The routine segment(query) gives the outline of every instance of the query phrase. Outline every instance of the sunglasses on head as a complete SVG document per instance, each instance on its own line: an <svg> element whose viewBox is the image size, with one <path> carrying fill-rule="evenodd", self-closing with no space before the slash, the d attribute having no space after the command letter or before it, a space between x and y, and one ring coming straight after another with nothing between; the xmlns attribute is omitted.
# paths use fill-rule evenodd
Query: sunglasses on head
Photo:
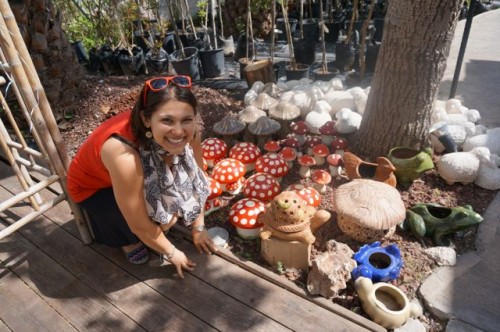
<svg viewBox="0 0 500 332"><path fill-rule="evenodd" d="M175 76L157 77L149 80L145 82L144 95L143 105L145 106L146 104L148 90L155 92L161 91L165 89L172 83L181 88L191 88L192 84L191 77L182 75L177 75Z"/></svg>

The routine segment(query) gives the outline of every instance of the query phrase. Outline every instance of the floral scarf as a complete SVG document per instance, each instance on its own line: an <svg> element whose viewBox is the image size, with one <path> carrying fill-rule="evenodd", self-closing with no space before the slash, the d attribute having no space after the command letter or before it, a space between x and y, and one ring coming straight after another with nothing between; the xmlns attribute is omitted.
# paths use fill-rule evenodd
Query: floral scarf
<svg viewBox="0 0 500 332"><path fill-rule="evenodd" d="M208 182L203 173L197 165L191 147L187 145L182 154L173 156L173 162L171 167L168 167L164 161L164 157L168 154L161 146L152 139L149 139L147 151L144 147L139 147L139 152L144 171L144 195L148 214L152 220L161 224L166 224L170 222L175 213L179 213L183 218L186 225L190 225L202 211L206 200L209 194L209 187Z"/></svg>

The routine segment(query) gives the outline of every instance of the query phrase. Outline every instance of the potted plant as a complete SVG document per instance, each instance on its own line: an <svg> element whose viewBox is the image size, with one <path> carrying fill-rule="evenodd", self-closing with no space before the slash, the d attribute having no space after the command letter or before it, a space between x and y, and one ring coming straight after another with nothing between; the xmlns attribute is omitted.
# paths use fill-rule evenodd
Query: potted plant
<svg viewBox="0 0 500 332"><path fill-rule="evenodd" d="M320 68L314 70L315 78L317 80L323 80L327 81L331 79L337 75L339 71L337 68L332 68L331 71L329 70L326 59L326 49L325 32L326 28L324 20L323 15L321 15L319 24L320 28L321 43L322 49L322 59ZM320 1L320 11L323 12L323 3L324 2Z"/></svg>
<svg viewBox="0 0 500 332"><path fill-rule="evenodd" d="M287 40L289 49L290 57L290 61L289 65L285 67L286 74L287 80L292 80L304 78L309 78L309 65L296 62L293 43L292 30L289 23L288 12L288 0L279 0L282 10Z"/></svg>
<svg viewBox="0 0 500 332"><path fill-rule="evenodd" d="M215 0L199 0L198 5L205 10L200 12L204 15L204 31L207 41L207 48L199 50L199 55L204 77L207 78L220 77L224 72L224 49L217 47L216 29L215 22ZM214 38L211 39L209 34L207 30L209 9L208 8L209 4L211 5L212 25L213 34ZM211 41L213 40L214 47L213 49Z"/></svg>
<svg viewBox="0 0 500 332"><path fill-rule="evenodd" d="M174 69L177 74L190 76L194 80L200 80L200 75L198 65L198 51L196 47L184 47L181 39L179 30L177 24L173 24L174 31L179 49L171 54L171 62ZM168 9L170 18L172 22L176 22L176 18L174 10L172 3L174 1L168 1Z"/></svg>

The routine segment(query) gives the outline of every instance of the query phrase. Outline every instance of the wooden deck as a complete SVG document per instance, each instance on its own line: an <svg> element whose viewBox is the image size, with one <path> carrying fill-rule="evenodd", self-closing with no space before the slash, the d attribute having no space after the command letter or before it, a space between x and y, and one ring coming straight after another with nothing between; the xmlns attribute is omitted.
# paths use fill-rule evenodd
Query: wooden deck
<svg viewBox="0 0 500 332"><path fill-rule="evenodd" d="M196 261L198 265L192 273L186 273L184 281L176 278L172 266L160 266L159 258L155 254L147 265L135 266L127 263L119 250L95 244L83 245L67 204L64 202L51 209L41 217L0 242L0 331L105 331L109 330L120 331L208 331L212 330L231 331L282 331L287 330L310 331L386 331L379 326L321 297L307 297L304 290L264 269L251 263L242 261L223 249L220 255L207 256L198 254L191 243L178 230L171 235L176 246ZM0 163L0 202L21 190L16 178L5 164ZM19 204L1 215L0 229L32 210L28 205ZM48 189L43 195L53 195Z"/></svg>

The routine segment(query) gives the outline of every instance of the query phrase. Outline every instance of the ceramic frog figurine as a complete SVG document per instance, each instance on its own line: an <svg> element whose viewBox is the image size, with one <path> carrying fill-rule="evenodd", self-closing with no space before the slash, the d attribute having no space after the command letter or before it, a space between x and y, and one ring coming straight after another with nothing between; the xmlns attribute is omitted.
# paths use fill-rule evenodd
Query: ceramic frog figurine
<svg viewBox="0 0 500 332"><path fill-rule="evenodd" d="M427 236L431 237L435 245L449 245L449 240L445 239L444 236L461 231L470 227L477 225L482 222L483 217L474 211L470 205L467 205L451 208L444 207L437 204L429 203L423 203L415 205L406 211L406 218L400 226L405 230L409 230L416 236Z"/></svg>

